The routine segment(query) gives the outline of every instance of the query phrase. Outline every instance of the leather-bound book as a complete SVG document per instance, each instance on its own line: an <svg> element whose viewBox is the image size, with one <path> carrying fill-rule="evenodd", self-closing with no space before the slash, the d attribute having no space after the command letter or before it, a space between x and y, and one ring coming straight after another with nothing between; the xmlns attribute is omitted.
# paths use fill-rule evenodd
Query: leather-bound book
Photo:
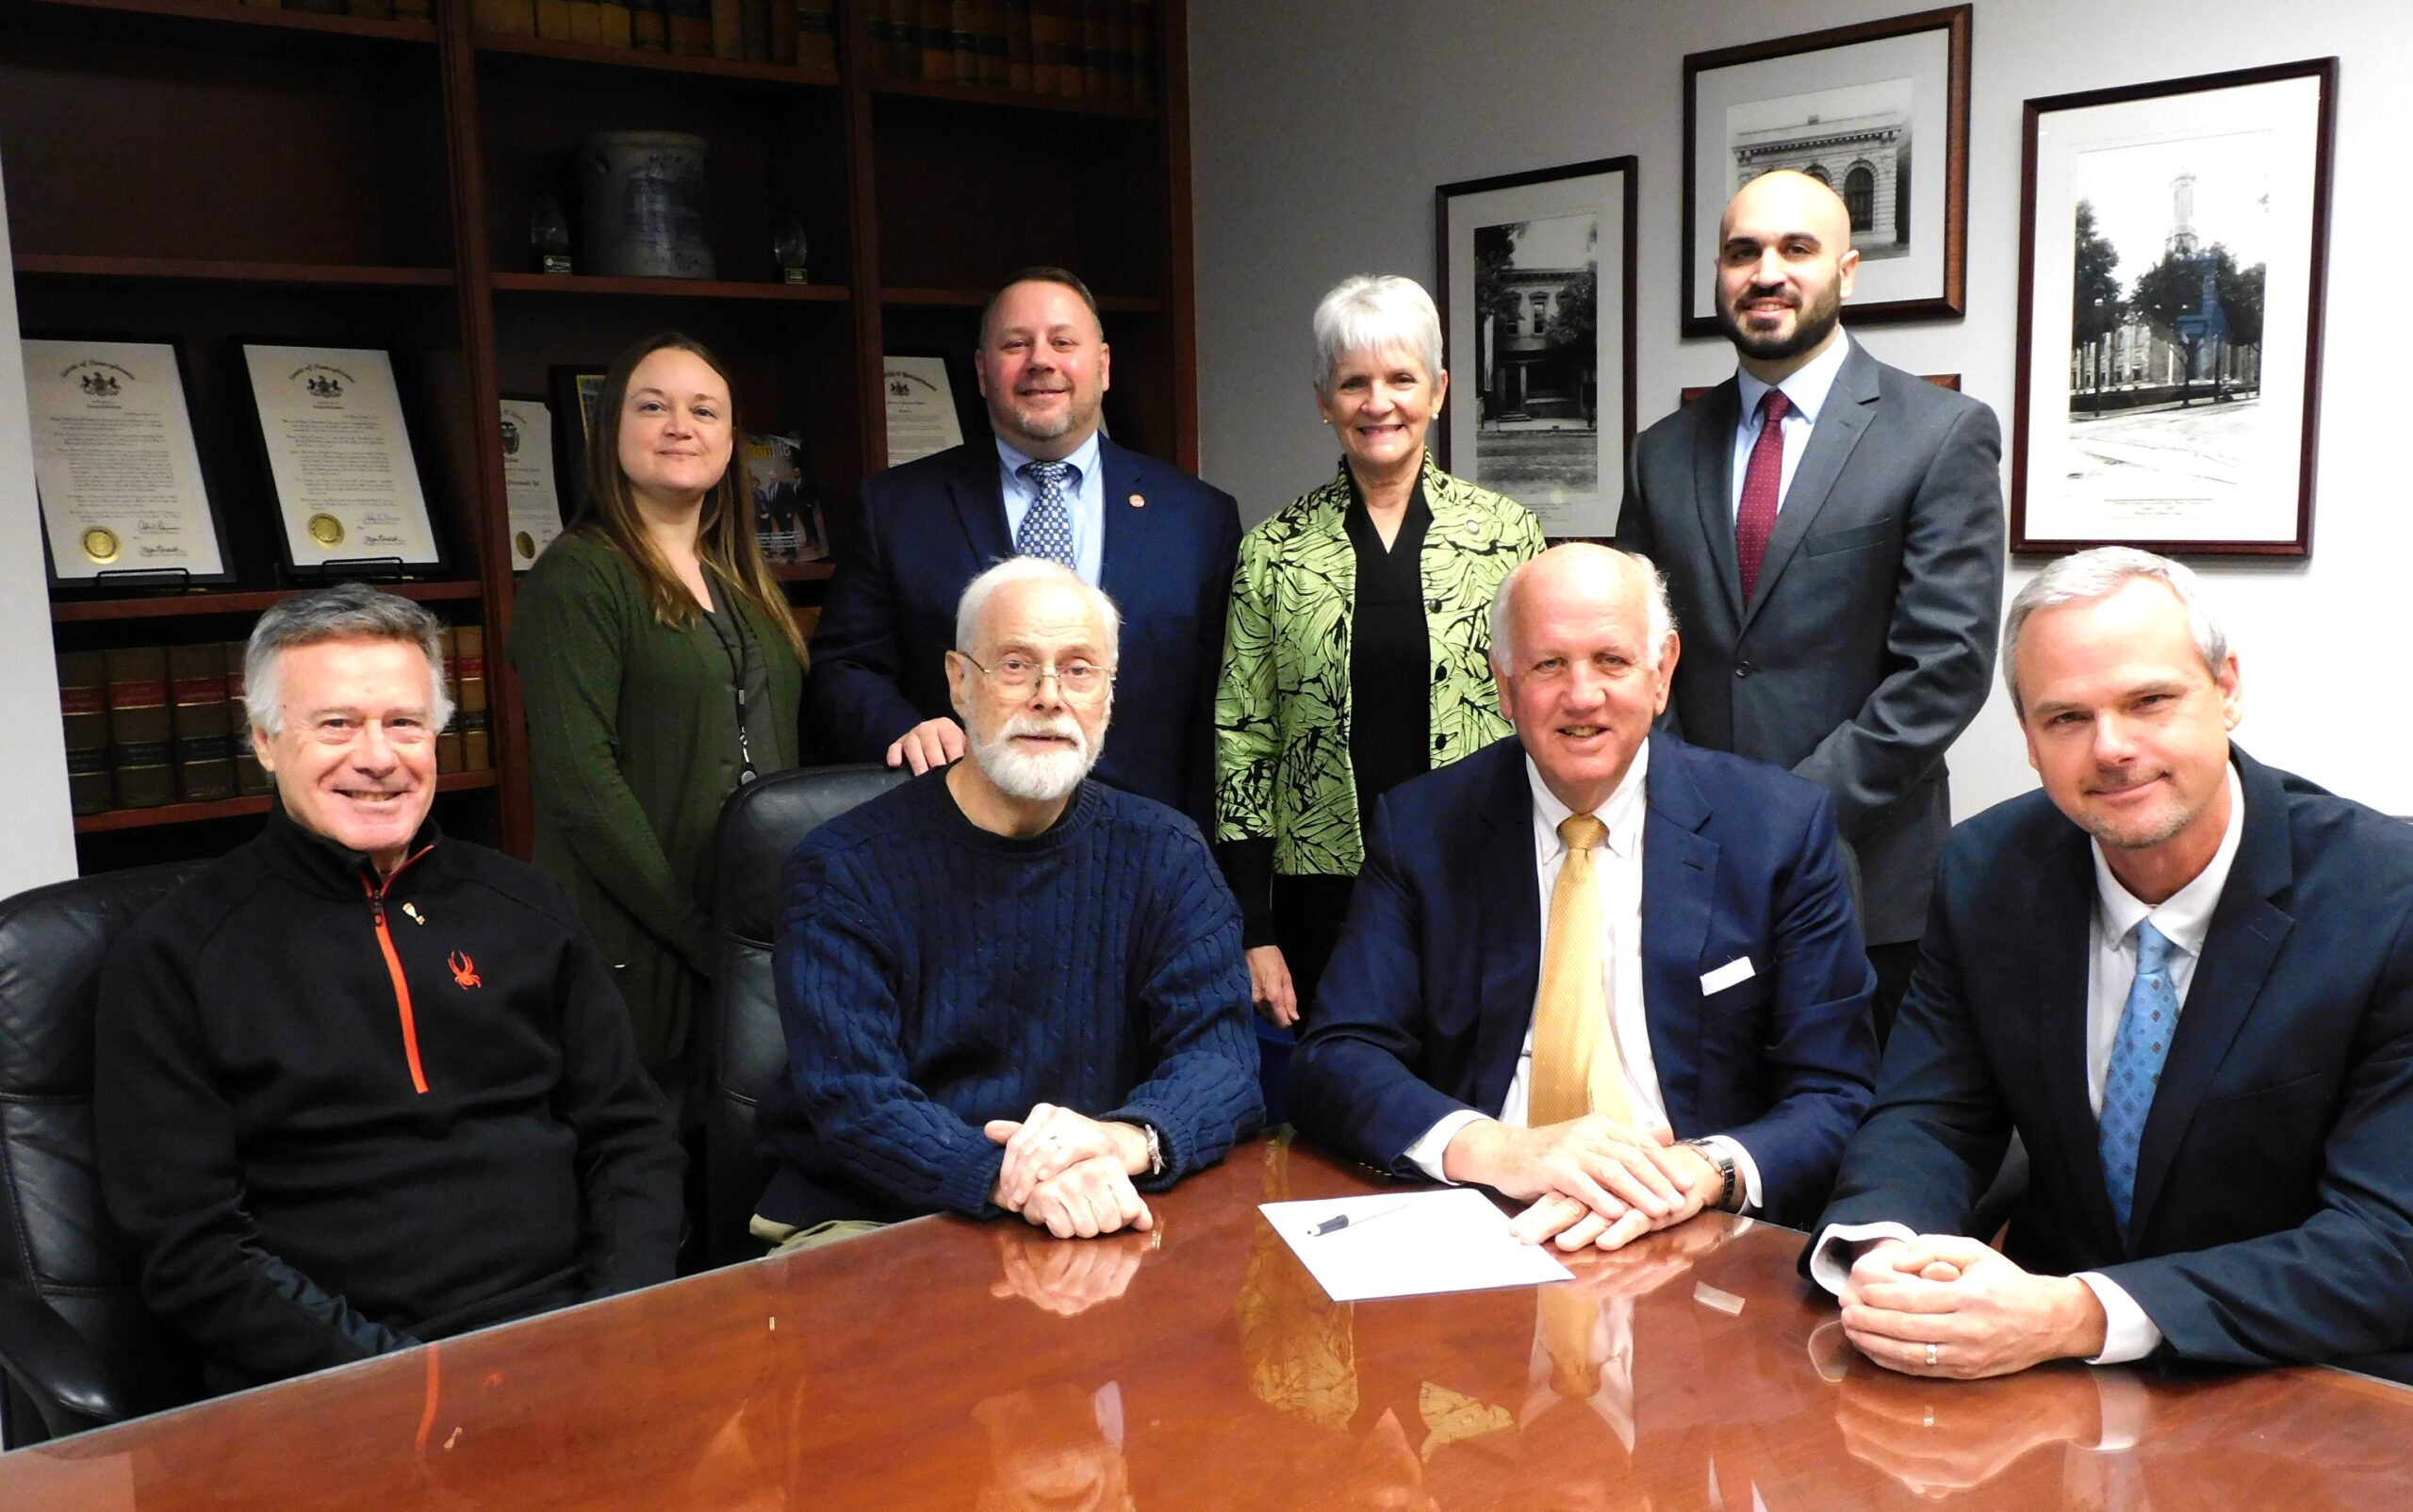
<svg viewBox="0 0 2413 1512"><path fill-rule="evenodd" d="M57 665L73 814L82 814L105 812L113 805L106 653L87 650L57 652Z"/></svg>
<svg viewBox="0 0 2413 1512"><path fill-rule="evenodd" d="M457 655L460 714L456 716L462 731L464 770L473 771L491 767L487 687L484 661L483 626L466 625L454 628Z"/></svg>
<svg viewBox="0 0 2413 1512"><path fill-rule="evenodd" d="M156 807L174 802L176 788L172 755L172 722L168 698L168 665L166 649L154 647L114 649L106 653L114 792L120 808Z"/></svg>
<svg viewBox="0 0 2413 1512"><path fill-rule="evenodd" d="M169 647L168 660L178 797L187 802L212 801L233 797L236 790L229 744L229 703L221 642Z"/></svg>

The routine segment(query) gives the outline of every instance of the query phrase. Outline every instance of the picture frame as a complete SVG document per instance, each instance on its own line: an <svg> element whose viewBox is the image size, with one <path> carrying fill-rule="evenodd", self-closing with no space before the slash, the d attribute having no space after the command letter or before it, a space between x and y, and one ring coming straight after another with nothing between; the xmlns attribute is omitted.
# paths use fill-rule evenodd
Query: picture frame
<svg viewBox="0 0 2413 1512"><path fill-rule="evenodd" d="M1636 158L1630 155L1441 185L1436 189L1437 289L1446 354L1453 375L1436 449L1441 467L1525 504L1553 540L1611 536L1624 492L1624 469L1635 434L1635 309Z"/></svg>
<svg viewBox="0 0 2413 1512"><path fill-rule="evenodd" d="M259 452L269 486L281 570L293 581L440 576L450 562L416 453L402 380L390 350L379 346L309 344L238 336L233 343L249 388Z"/></svg>
<svg viewBox="0 0 2413 1512"><path fill-rule="evenodd" d="M2338 59L2334 57L2029 100L2025 103L2016 389L2011 444L2011 549L2021 553L2060 553L2105 544L2131 544L2167 554L2308 557L2311 547L2328 228L2332 193Z"/></svg>
<svg viewBox="0 0 2413 1512"><path fill-rule="evenodd" d="M47 583L53 595L117 594L232 584L238 580L225 518L213 503L211 471L198 446L189 353L183 341L171 335L30 330L22 338ZM90 501L75 496L76 458L57 449L89 450L113 424L146 445L140 473L148 505L126 502L127 484L105 479ZM145 386L159 390L151 403L139 402Z"/></svg>
<svg viewBox="0 0 2413 1512"><path fill-rule="evenodd" d="M607 370L603 366L560 365L548 369L548 394L550 403L555 471L566 523L575 522L585 504L585 460L596 407L599 404Z"/></svg>
<svg viewBox="0 0 2413 1512"><path fill-rule="evenodd" d="M1680 321L1686 337L1720 335L1714 272L1722 211L1736 189L1762 172L1794 168L1828 181L1847 202L1861 259L1847 318L1857 326L1964 315L1972 6L1965 4L1686 56L1684 63L1684 165Z"/></svg>

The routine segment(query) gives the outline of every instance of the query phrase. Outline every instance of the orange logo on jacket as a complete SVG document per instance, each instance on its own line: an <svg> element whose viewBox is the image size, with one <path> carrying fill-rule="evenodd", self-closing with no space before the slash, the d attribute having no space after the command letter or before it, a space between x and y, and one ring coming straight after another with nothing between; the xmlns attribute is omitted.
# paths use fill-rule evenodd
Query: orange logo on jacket
<svg viewBox="0 0 2413 1512"><path fill-rule="evenodd" d="M464 952L455 951L448 954L448 963L458 986L465 990L482 986L482 979L476 970L473 960Z"/></svg>

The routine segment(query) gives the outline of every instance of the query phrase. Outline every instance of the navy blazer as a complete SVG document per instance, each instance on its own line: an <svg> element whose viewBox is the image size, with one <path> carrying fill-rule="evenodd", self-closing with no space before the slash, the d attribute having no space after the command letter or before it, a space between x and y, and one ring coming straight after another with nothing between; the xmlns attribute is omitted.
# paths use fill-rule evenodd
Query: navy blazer
<svg viewBox="0 0 2413 1512"><path fill-rule="evenodd" d="M861 528L838 567L814 634L804 703L807 736L821 761L877 763L906 731L929 717L954 717L943 658L954 645L957 602L972 577L1015 552L1008 532L995 440L985 434L968 444L877 474L861 485ZM1095 774L1107 782L1182 810L1211 833L1213 777L1212 708L1239 534L1235 500L1172 467L1100 439L1104 499L1100 586L1121 610L1122 626L1112 721Z"/></svg>
<svg viewBox="0 0 2413 1512"><path fill-rule="evenodd" d="M2089 839L2039 792L2008 800L1957 828L1947 845L1920 962L1887 1049L1880 1100L1849 1147L1832 1204L1816 1225L1896 1221L1919 1232L1963 1233L2014 1126L2028 1151L2031 1180L2011 1221L2006 1253L2033 1273L2102 1272L2141 1305L2178 1357L2241 1363L2324 1362L2413 1344L2413 829L2231 749L2244 796L2244 831L2189 991L2142 1141L2129 1234L2118 1232L2104 1184L2087 1078L2090 915L2097 896ZM2408 1379L2404 1358L2381 1371Z"/></svg>
<svg viewBox="0 0 2413 1512"><path fill-rule="evenodd" d="M1649 1040L1670 1125L1681 1139L1725 1133L1744 1145L1760 1170L1766 1216L1797 1224L1823 1202L1843 1145L1870 1100L1876 1056L1868 999L1874 987L1847 883L1830 800L1816 786L1768 765L1689 747L1665 732L1650 735L1643 846L1642 956ZM1455 764L1401 785L1378 801L1347 923L1318 993L1294 1064L1293 1113L1300 1129L1336 1149L1403 1177L1421 1178L1403 1152L1444 1116L1466 1108L1495 1116L1502 1109L1532 1022L1540 964L1541 911L1529 782L1522 744L1511 735ZM1752 975L1704 996L1702 976L1748 956Z"/></svg>

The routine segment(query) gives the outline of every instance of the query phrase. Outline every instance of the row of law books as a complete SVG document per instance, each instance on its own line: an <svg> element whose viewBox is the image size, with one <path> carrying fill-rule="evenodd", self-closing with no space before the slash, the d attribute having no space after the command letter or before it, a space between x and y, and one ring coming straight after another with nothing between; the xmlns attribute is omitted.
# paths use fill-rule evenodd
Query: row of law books
<svg viewBox="0 0 2413 1512"><path fill-rule="evenodd" d="M254 751L244 702L244 642L210 642L58 652L57 658L73 813L86 814L268 794L274 784ZM445 675L457 710L450 727L436 738L438 774L487 769L492 759L482 625L444 629Z"/></svg>
<svg viewBox="0 0 2413 1512"><path fill-rule="evenodd" d="M1049 96L1149 102L1155 98L1155 58L1158 16L1157 0L870 0L867 26L873 65L896 77L987 86Z"/></svg>
<svg viewBox="0 0 2413 1512"><path fill-rule="evenodd" d="M230 0L244 6L261 8L280 8L305 13L339 15L380 20L433 20L433 0Z"/></svg>
<svg viewBox="0 0 2413 1512"><path fill-rule="evenodd" d="M836 68L836 0L470 0L472 26L482 31L747 61L828 69Z"/></svg>

